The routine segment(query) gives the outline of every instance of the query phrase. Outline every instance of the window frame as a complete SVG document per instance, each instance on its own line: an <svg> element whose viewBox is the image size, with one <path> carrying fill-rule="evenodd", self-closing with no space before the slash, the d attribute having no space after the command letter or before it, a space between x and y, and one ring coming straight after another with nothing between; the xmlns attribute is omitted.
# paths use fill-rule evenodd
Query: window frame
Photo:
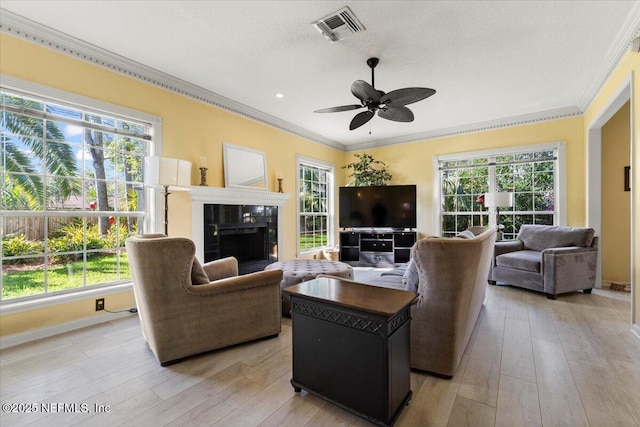
<svg viewBox="0 0 640 427"><path fill-rule="evenodd" d="M332 163L325 162L299 155L296 158L296 225L296 248L298 255L302 255L317 252L327 248L331 248L335 246L335 215L334 211L335 201L335 167ZM318 247L302 250L300 243L301 229L300 224L300 220L303 214L300 208L300 203L302 195L300 191L300 169L303 165L314 168L327 170L327 211L326 215L327 225L327 245L322 247Z"/></svg>
<svg viewBox="0 0 640 427"><path fill-rule="evenodd" d="M483 157L489 158L504 155L509 155L539 151L554 151L556 156L555 164L554 185L556 191L554 223L561 225L566 225L566 206L567 202L566 181L566 143L562 141L550 142L500 148L435 156L433 158L433 228L435 234L442 235L441 179L440 162L463 161ZM495 188L496 182L495 167L490 167L489 174L489 190ZM489 214L489 224L496 225L495 209L490 209Z"/></svg>
<svg viewBox="0 0 640 427"><path fill-rule="evenodd" d="M121 120L149 124L151 138L148 142L146 155L162 155L162 118L154 115L113 104L103 101L24 80L11 76L0 74L0 86L3 90L27 97L76 109ZM3 313L19 311L37 306L47 306L65 301L79 300L96 293L105 294L122 291L131 288L131 279L125 279L107 283L84 285L80 287L43 293L4 300L0 300L0 308ZM161 198L159 192L143 186L145 205L144 210L136 213L131 212L124 216L135 216L142 218L143 230L155 230L161 227L162 209ZM86 215L86 212L45 210L37 212L0 210L0 217L41 217L46 218L62 216L70 216L84 218L88 218L95 215ZM0 288L4 279L3 274L0 280ZM46 252L41 255L47 257L50 252ZM86 264L86 259L83 254L83 260Z"/></svg>

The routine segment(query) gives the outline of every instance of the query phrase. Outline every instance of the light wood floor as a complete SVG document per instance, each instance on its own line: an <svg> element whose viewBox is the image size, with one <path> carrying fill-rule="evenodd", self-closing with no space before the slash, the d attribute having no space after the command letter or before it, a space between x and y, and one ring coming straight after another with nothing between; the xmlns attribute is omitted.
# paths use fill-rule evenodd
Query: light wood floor
<svg viewBox="0 0 640 427"><path fill-rule="evenodd" d="M295 394L291 385L291 322L284 318L282 332L278 338L246 344L196 357L165 368L160 367L143 341L137 317L130 317L3 350L0 356L0 399L3 404L34 404L39 413L26 414L0 413L1 426L35 425L58 426L82 425L99 426L130 425L134 426L187 425L249 426L369 426L367 422L306 392ZM488 286L487 301L459 369L452 380L438 379L416 371L411 373L413 398L398 420L396 426L640 426L640 341L629 332L629 293L595 289L592 295L578 293L561 296L553 302L543 295L516 288ZM64 412L45 414L40 412L42 403L85 404L91 413ZM95 404L109 412L95 413Z"/></svg>

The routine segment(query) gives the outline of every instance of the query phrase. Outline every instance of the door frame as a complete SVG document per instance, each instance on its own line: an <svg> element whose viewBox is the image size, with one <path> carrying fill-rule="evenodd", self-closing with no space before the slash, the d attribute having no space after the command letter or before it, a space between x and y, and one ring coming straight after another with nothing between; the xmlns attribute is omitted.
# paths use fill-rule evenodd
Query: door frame
<svg viewBox="0 0 640 427"><path fill-rule="evenodd" d="M597 235L601 235L602 221L602 190L601 186L602 168L601 154L602 150L602 128L626 102L630 100L630 147L631 181L638 169L633 165L634 153L634 125L633 121L634 113L633 96L633 71L622 83L608 102L595 117L587 127L587 185L586 192L587 207L586 218L587 226L593 228ZM635 296L636 288L634 281L634 274L631 270L631 321L636 318ZM635 204L634 195L638 191L631 191L631 220L630 229L631 235L635 237L634 208ZM598 257L596 283L596 287L602 287L602 278L601 251L598 251ZM635 257L635 239L632 237L631 242L630 255L631 266Z"/></svg>

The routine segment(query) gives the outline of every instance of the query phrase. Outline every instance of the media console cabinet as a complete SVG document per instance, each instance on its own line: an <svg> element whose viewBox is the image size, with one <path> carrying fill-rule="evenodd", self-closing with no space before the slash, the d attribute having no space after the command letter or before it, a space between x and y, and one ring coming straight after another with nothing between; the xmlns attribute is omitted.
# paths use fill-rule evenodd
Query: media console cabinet
<svg viewBox="0 0 640 427"><path fill-rule="evenodd" d="M347 263L353 266L363 266L392 267L409 261L410 257L410 249L416 241L417 235L416 231L386 231L382 232L372 231L357 231L341 231L339 236L340 240L340 261Z"/></svg>
<svg viewBox="0 0 640 427"><path fill-rule="evenodd" d="M411 399L410 380L410 309L417 299L417 294L413 292L372 286L335 278L321 277L283 289L291 298L293 361L293 377L291 381L296 393L304 389L325 399L379 426L391 426Z"/></svg>

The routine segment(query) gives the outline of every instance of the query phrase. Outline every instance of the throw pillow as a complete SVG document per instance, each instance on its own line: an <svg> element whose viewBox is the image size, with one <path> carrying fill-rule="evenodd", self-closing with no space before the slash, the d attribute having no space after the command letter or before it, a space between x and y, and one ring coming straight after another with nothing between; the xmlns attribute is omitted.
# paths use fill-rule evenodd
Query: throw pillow
<svg viewBox="0 0 640 427"><path fill-rule="evenodd" d="M419 278L417 268L413 258L409 262L406 270L403 276L402 281L403 285L405 286L405 290L410 291L417 292Z"/></svg>
<svg viewBox="0 0 640 427"><path fill-rule="evenodd" d="M194 257L194 262L193 260L191 276L192 285L196 285L209 284L210 282L209 278L201 265L196 257Z"/></svg>

